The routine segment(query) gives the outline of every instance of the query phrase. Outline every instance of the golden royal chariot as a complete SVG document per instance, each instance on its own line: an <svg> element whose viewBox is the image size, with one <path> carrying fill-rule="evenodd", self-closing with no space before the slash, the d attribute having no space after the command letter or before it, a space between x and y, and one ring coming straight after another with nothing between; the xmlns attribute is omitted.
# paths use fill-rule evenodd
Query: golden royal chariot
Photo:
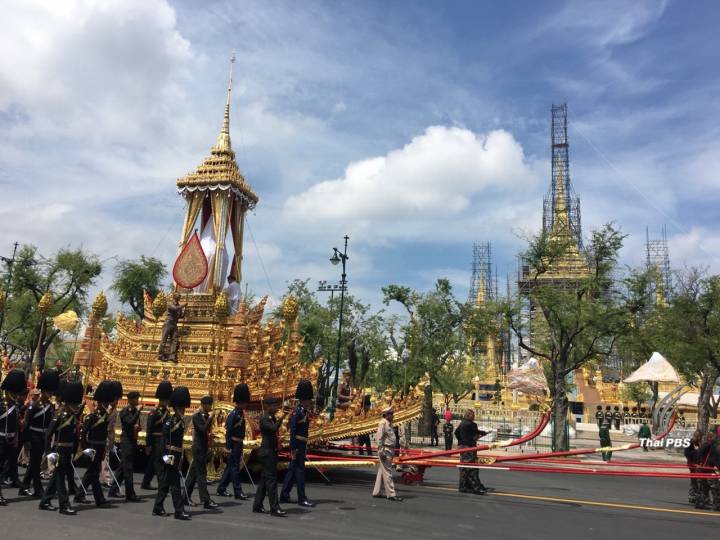
<svg viewBox="0 0 720 540"><path fill-rule="evenodd" d="M233 387L240 382L248 383L252 398L248 417L245 446L248 453L258 445L257 419L263 397L292 398L301 378L316 382L324 358L303 364L300 357L303 341L299 331L298 305L294 296L284 299L281 318L264 317L267 296L251 307L241 300L231 307L223 286L228 272L225 240L229 231L234 252L230 273L240 284L245 213L259 201L239 169L230 142L230 84L220 133L209 155L197 169L177 181L178 192L187 202L180 246L182 250L198 225L213 241L205 249L208 269L206 281L194 290L173 289L181 293L186 312L178 325L177 362L164 362L159 359L160 340L166 316L167 296L162 291L153 298L145 294L145 312L142 322L118 314L115 336L103 334L101 321L107 310L107 300L102 292L95 298L82 342L74 357L74 364L87 383L94 386L103 379L121 380L125 392L137 390L146 409L155 404L154 391L161 379L189 388L194 406L205 395L213 396L216 410L213 429L216 460L209 473L214 476L224 444L224 423L226 415L232 408ZM404 395L390 389L376 397L369 411L363 407L365 391L355 389L349 407L337 410L332 420L319 413L311 424L309 441L312 446L374 432L381 417L381 408L393 405L397 424L407 422L421 415L425 379ZM288 433L283 430L280 440L287 445ZM191 434L186 434L186 445L190 446ZM140 432L140 443L144 444L144 431Z"/></svg>

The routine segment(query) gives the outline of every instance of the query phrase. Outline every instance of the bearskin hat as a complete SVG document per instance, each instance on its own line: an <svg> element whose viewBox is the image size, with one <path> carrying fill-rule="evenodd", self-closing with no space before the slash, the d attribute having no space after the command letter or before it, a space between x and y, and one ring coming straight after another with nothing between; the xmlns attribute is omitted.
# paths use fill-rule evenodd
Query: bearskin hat
<svg viewBox="0 0 720 540"><path fill-rule="evenodd" d="M313 400L313 388L312 383L308 380L304 379L299 381L296 389L295 398L299 400Z"/></svg>
<svg viewBox="0 0 720 540"><path fill-rule="evenodd" d="M109 403L115 400L116 396L116 388L112 381L105 380L99 383L93 395L93 399L97 402L102 403Z"/></svg>
<svg viewBox="0 0 720 540"><path fill-rule="evenodd" d="M12 369L6 376L0 385L0 389L4 390L11 393L17 393L24 392L27 388L25 373L23 370L17 369Z"/></svg>
<svg viewBox="0 0 720 540"><path fill-rule="evenodd" d="M611 410L611 406L609 405L607 405L606 408L607 411L610 411Z"/></svg>
<svg viewBox="0 0 720 540"><path fill-rule="evenodd" d="M628 406L624 406L623 409L624 412L628 412L630 410Z"/></svg>
<svg viewBox="0 0 720 540"><path fill-rule="evenodd" d="M76 382L67 382L62 388L62 398L65 403L71 405L78 405L82 403L83 397L83 392L84 388L82 383Z"/></svg>
<svg viewBox="0 0 720 540"><path fill-rule="evenodd" d="M242 402L244 403L248 403L251 401L249 387L244 383L240 383L235 386L233 394L233 402L238 403Z"/></svg>
<svg viewBox="0 0 720 540"><path fill-rule="evenodd" d="M158 385L155 394L155 398L161 400L165 400L170 399L170 397L173 392L173 387L171 381L161 381Z"/></svg>
<svg viewBox="0 0 720 540"><path fill-rule="evenodd" d="M602 409L602 405L597 405L597 411L601 411Z"/></svg>
<svg viewBox="0 0 720 540"><path fill-rule="evenodd" d="M209 395L205 395L207 396L202 397L200 401L201 404L206 405L212 405L213 403L213 397Z"/></svg>
<svg viewBox="0 0 720 540"><path fill-rule="evenodd" d="M619 406L614 406L614 411L619 411Z"/></svg>
<svg viewBox="0 0 720 540"><path fill-rule="evenodd" d="M188 387L181 386L173 389L172 393L169 400L172 407L189 407L191 404L191 398L190 393Z"/></svg>
<svg viewBox="0 0 720 540"><path fill-rule="evenodd" d="M136 391L129 391L127 395L128 400L130 400L140 398L140 392Z"/></svg>
<svg viewBox="0 0 720 540"><path fill-rule="evenodd" d="M272 396L270 396L263 399L263 403L266 405L276 405L281 403L282 399L278 397Z"/></svg>
<svg viewBox="0 0 720 540"><path fill-rule="evenodd" d="M110 381L110 382L114 390L115 394L113 401L118 400L122 398L124 394L123 387L121 382L116 380Z"/></svg>
<svg viewBox="0 0 720 540"><path fill-rule="evenodd" d="M42 372L39 377L37 387L40 390L48 392L57 392L60 381L59 376L59 372L54 369L47 369Z"/></svg>

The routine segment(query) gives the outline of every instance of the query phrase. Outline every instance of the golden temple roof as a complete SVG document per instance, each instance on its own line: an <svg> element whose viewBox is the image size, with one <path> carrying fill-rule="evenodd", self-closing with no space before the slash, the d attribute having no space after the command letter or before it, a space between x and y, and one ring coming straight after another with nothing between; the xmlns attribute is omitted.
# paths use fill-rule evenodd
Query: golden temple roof
<svg viewBox="0 0 720 540"><path fill-rule="evenodd" d="M259 199L248 183L237 165L234 152L231 145L230 130L230 98L232 86L232 63L227 93L227 97L221 129L215 144L211 147L210 155L192 172L179 179L176 184L179 191L212 190L218 189L233 190L237 195L247 199L250 207L254 206Z"/></svg>

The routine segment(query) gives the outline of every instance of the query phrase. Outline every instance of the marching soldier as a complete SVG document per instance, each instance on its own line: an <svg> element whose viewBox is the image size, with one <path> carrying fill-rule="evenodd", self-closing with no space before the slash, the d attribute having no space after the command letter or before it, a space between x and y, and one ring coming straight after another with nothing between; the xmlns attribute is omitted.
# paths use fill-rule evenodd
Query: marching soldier
<svg viewBox="0 0 720 540"><path fill-rule="evenodd" d="M127 394L128 404L119 414L121 426L121 435L120 446L121 450L122 476L125 488L125 499L129 502L143 502L135 493L133 480L134 460L137 450L137 439L140 428L140 415L143 408L138 408L140 395L138 391L132 391Z"/></svg>
<svg viewBox="0 0 720 540"><path fill-rule="evenodd" d="M102 464L105 458L107 446L110 405L115 398L115 389L110 381L102 381L95 390L93 398L97 405L94 411L86 415L83 424L83 435L82 440L85 451L91 450L91 452L83 452L92 460L82 480L82 485L91 487L96 505L100 507L110 503L105 497L100 481L100 475ZM75 503L86 503L84 495L78 493L75 497Z"/></svg>
<svg viewBox="0 0 720 540"><path fill-rule="evenodd" d="M630 418L632 424L637 424L638 416L638 408L634 406L631 410Z"/></svg>
<svg viewBox="0 0 720 540"><path fill-rule="evenodd" d="M609 406L608 404L605 409L604 415L604 419L609 425L609 429L613 428L612 427L613 419L613 415L610 404Z"/></svg>
<svg viewBox="0 0 720 540"><path fill-rule="evenodd" d="M383 489L388 500L399 502L404 499L396 495L392 474L392 461L396 444L396 435L392 425L393 413L392 407L388 407L382 410L383 419L379 423L376 438L378 449L378 470L372 496L379 499Z"/></svg>
<svg viewBox="0 0 720 540"><path fill-rule="evenodd" d="M601 421L599 428L599 435L600 445L602 448L611 447L612 443L611 442L610 434L611 422L611 416L609 417L605 415ZM603 461L611 461L612 456L612 452L608 451L602 451L602 457Z"/></svg>
<svg viewBox="0 0 720 540"><path fill-rule="evenodd" d="M172 384L168 381L161 381L156 388L155 397L158 401L158 405L148 414L146 428L146 443L145 448L148 459L144 476L140 487L145 490L152 490L151 483L153 476L157 476L159 485L164 469L162 458L165 453L163 434L163 427L165 422L169 416L168 407L168 402L173 390Z"/></svg>
<svg viewBox="0 0 720 540"><path fill-rule="evenodd" d="M25 373L21 370L13 369L6 376L0 385L0 389L6 393L6 399L0 399L0 471L4 471L7 460L12 456L14 447L18 445L18 433L21 427L21 420L16 403L27 389ZM7 506L7 501L2 495L2 490L0 486L0 506Z"/></svg>
<svg viewBox="0 0 720 540"><path fill-rule="evenodd" d="M113 379L110 383L113 389L114 394L114 398L108 409L108 433L106 457L102 464L101 473L102 482L110 485L108 496L115 498L122 497L120 493L120 486L123 482L124 478L121 459L118 453L115 443L116 438L115 429L119 417L118 404L124 394L122 383ZM117 462L114 471L112 466L113 456Z"/></svg>
<svg viewBox="0 0 720 540"><path fill-rule="evenodd" d="M601 424L604 417L604 414L602 409L602 405L597 405L595 416L597 425L599 428Z"/></svg>
<svg viewBox="0 0 720 540"><path fill-rule="evenodd" d="M73 516L77 513L71 506L67 490L66 479L72 476L74 448L77 442L78 424L77 416L81 409L80 405L83 400L83 385L79 383L65 383L59 391L59 396L63 401L63 406L59 408L46 433L46 459L55 462L55 467L48 481L47 487L39 505L39 509L53 511L57 509L52 504L52 498L57 494L60 507L60 513Z"/></svg>
<svg viewBox="0 0 720 540"><path fill-rule="evenodd" d="M623 415L622 413L623 420L623 424L627 426L630 422L630 411L629 407L625 406L623 408Z"/></svg>
<svg viewBox="0 0 720 540"><path fill-rule="evenodd" d="M229 454L226 468L219 482L216 494L223 497L228 497L227 486L232 482L235 499L244 500L248 498L243 491L240 479L240 473L243 460L243 446L246 428L244 410L250 401L250 394L248 386L244 382L235 386L233 394L233 400L235 407L226 418L225 427L226 436L225 447Z"/></svg>
<svg viewBox="0 0 720 540"><path fill-rule="evenodd" d="M171 417L166 420L163 426L163 438L165 442L164 454L161 458L163 462L165 471L159 477L159 486L152 514L156 516L167 516L163 506L168 492L171 494L174 508L174 518L180 520L189 520L190 516L185 510L183 504L183 496L181 490L181 462L183 454L183 439L185 431L184 415L186 408L191 405L191 397L187 387L178 387L173 390L169 401L174 413Z"/></svg>
<svg viewBox="0 0 720 540"><path fill-rule="evenodd" d="M200 499L205 509L215 510L219 506L211 499L207 489L207 471L208 455L213 417L212 411L213 400L212 396L204 396L201 400L201 407L192 417L193 434L192 453L192 462L188 474L186 485L187 504L195 506L191 499L195 484L197 480Z"/></svg>
<svg viewBox="0 0 720 540"><path fill-rule="evenodd" d="M279 506L277 490L277 467L279 442L278 437L278 431L285 417L284 410L279 419L275 416L281 404L280 398L270 397L263 401L266 412L260 419L260 429L262 436L262 440L258 455L263 466L261 479L256 492L253 507L253 513L266 513L263 503L266 495L270 504L270 514L275 516L282 517L286 516L286 512Z"/></svg>
<svg viewBox="0 0 720 540"><path fill-rule="evenodd" d="M288 471L285 477L279 502L290 503L289 495L294 483L297 483L298 505L306 507L315 507L315 504L308 500L305 493L305 465L310 419L310 411L308 410L312 403L313 395L312 383L307 380L301 380L298 384L295 396L299 402L289 422L291 460L288 467Z"/></svg>
<svg viewBox="0 0 720 540"><path fill-rule="evenodd" d="M612 416L615 427L616 430L620 430L620 426L623 416L621 412L620 411L619 406L615 406L614 411Z"/></svg>
<svg viewBox="0 0 720 540"><path fill-rule="evenodd" d="M2 478L6 479L6 485L10 487L17 488L21 487L18 471L18 462L23 446L27 441L27 432L25 419L26 405L28 391L27 386L23 390L15 395L13 403L17 412L18 420L18 425L17 434L13 443L9 448L9 453L7 457L4 469L2 469Z"/></svg>
<svg viewBox="0 0 720 540"><path fill-rule="evenodd" d="M30 461L19 492L19 496L32 496L38 499L42 497L43 492L41 476L41 463L45 448L45 439L47 431L55 412L51 399L59 387L59 373L55 370L46 370L39 376L37 388L40 394L37 399L33 400L28 407L25 414L26 424L30 438ZM33 486L33 492L29 490L31 481Z"/></svg>

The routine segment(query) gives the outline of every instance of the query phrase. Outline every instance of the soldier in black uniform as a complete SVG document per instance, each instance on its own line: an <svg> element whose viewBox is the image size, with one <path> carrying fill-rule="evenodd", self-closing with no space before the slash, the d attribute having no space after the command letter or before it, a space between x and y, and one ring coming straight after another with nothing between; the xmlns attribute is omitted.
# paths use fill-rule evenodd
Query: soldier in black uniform
<svg viewBox="0 0 720 540"><path fill-rule="evenodd" d="M454 427L452 423L448 421L446 421L443 426L443 432L445 444L445 450L452 450L453 441Z"/></svg>
<svg viewBox="0 0 720 540"><path fill-rule="evenodd" d="M641 406L640 411L638 416L640 420L641 420L648 417L646 408Z"/></svg>
<svg viewBox="0 0 720 540"><path fill-rule="evenodd" d="M609 416L605 415L602 419L599 428L599 440L601 448L611 447L612 445L610 435L610 431L612 419L612 414ZM603 461L611 461L612 455L612 451L602 451L602 457Z"/></svg>
<svg viewBox="0 0 720 540"><path fill-rule="evenodd" d="M609 424L608 425L608 429L612 429L613 417L613 413L610 405L607 405L605 409L604 416L605 423Z"/></svg>
<svg viewBox="0 0 720 540"><path fill-rule="evenodd" d="M122 466L122 476L125 488L125 499L129 502L141 502L134 489L133 475L134 467L134 461L137 450L137 438L140 427L140 415L143 408L138 408L140 394L136 391L132 391L127 394L128 404L119 414L119 418L121 426L121 435L120 446Z"/></svg>
<svg viewBox="0 0 720 540"><path fill-rule="evenodd" d="M249 497L243 492L240 480L240 471L243 458L244 440L246 425L244 411L250 401L250 394L248 385L241 383L234 387L233 399L235 407L226 418L225 427L226 435L225 447L229 454L226 468L219 482L216 494L225 497L229 496L227 486L232 482L235 499L245 500Z"/></svg>
<svg viewBox="0 0 720 540"><path fill-rule="evenodd" d="M638 423L638 408L636 407L632 407L630 417L631 423L636 424Z"/></svg>
<svg viewBox="0 0 720 540"><path fill-rule="evenodd" d="M275 516L282 517L286 516L286 512L279 506L277 490L277 472L278 450L278 431L285 417L285 411L279 418L275 416L281 405L280 398L269 397L263 401L266 412L260 419L260 429L262 436L262 440L258 455L263 467L261 479L256 492L253 507L253 513L266 513L263 503L266 495L270 504L270 513Z"/></svg>
<svg viewBox="0 0 720 540"><path fill-rule="evenodd" d="M615 427L616 430L620 430L620 427L623 416L621 412L620 411L619 406L615 406L614 411L612 416Z"/></svg>
<svg viewBox="0 0 720 540"><path fill-rule="evenodd" d="M280 503L290 503L289 496L294 483L297 482L298 504L305 507L312 507L316 505L308 500L305 491L305 466L310 419L310 413L309 408L312 404L313 394L312 382L302 379L298 384L295 396L299 402L292 415L289 423L291 460L284 481L280 497Z"/></svg>
<svg viewBox="0 0 720 540"><path fill-rule="evenodd" d="M114 401L116 392L110 381L102 381L97 387L93 395L93 400L97 402L95 410L85 416L83 426L82 444L85 451L93 450L90 452L84 452L91 460L82 481L82 485L91 487L95 503L99 507L109 504L109 501L105 498L100 481L100 471L106 454L108 435L109 411L110 404ZM84 495L79 493L74 498L76 503L82 503L86 502Z"/></svg>
<svg viewBox="0 0 720 540"><path fill-rule="evenodd" d="M165 471L160 477L160 482L152 514L156 516L167 516L163 506L166 497L169 491L173 501L175 519L184 520L190 520L190 515L184 510L183 497L181 490L181 462L183 454L183 439L185 431L184 415L186 408L191 405L191 397L187 387L178 387L173 390L169 400L174 412L165 422L163 426L163 435L165 443L165 452L162 458Z"/></svg>
<svg viewBox="0 0 720 540"><path fill-rule="evenodd" d="M10 487L17 488L21 487L18 471L18 460L23 446L28 440L25 418L26 407L26 402L28 394L27 386L22 392L17 393L14 397L14 403L18 416L18 428L14 443L10 447L9 452L4 469L2 471L2 478L5 479L5 485Z"/></svg>
<svg viewBox="0 0 720 540"><path fill-rule="evenodd" d="M604 414L602 409L602 405L597 405L595 416L597 425L599 428L601 424L604 417Z"/></svg>
<svg viewBox="0 0 720 540"><path fill-rule="evenodd" d="M42 497L43 492L41 476L41 463L45 448L46 433L55 413L55 408L51 400L59 385L59 373L55 370L46 370L39 376L37 387L41 393L38 399L31 402L25 413L26 424L30 440L30 457L29 464L23 479L19 494L23 496L32 496L38 499ZM29 490L31 481L33 486L33 492Z"/></svg>
<svg viewBox="0 0 720 540"><path fill-rule="evenodd" d="M218 504L211 499L207 489L207 468L209 447L213 417L212 410L213 400L212 396L204 396L201 400L201 407L192 417L193 434L192 453L192 462L188 474L186 485L187 504L194 506L191 497L197 480L200 500L203 504L204 508L213 510L218 508Z"/></svg>
<svg viewBox="0 0 720 540"><path fill-rule="evenodd" d="M167 408L169 399L173 390L172 384L168 381L163 381L158 384L155 395L158 400L158 405L148 414L146 428L146 454L148 457L145 473L141 484L141 488L147 490L153 489L150 484L154 475L158 477L158 486L161 481L161 475L164 474L164 465L161 457L165 454L165 447L162 429L165 422L170 415Z"/></svg>
<svg viewBox="0 0 720 540"><path fill-rule="evenodd" d="M623 412L622 416L624 425L628 425L630 422L630 411L629 407L625 406L623 408Z"/></svg>
<svg viewBox="0 0 720 540"><path fill-rule="evenodd" d="M50 477L39 508L43 510L56 510L51 501L57 492L60 506L60 513L68 515L75 515L76 511L71 507L66 486L66 480L72 469L73 450L77 441L78 415L83 398L83 385L79 383L66 383L61 387L60 396L63 401L63 406L58 408L55 416L48 429L46 436L46 445L47 459L56 461L55 468Z"/></svg>
<svg viewBox="0 0 720 540"><path fill-rule="evenodd" d="M27 390L25 374L23 370L13 369L6 376L0 385L0 389L6 393L6 399L0 399L0 471L5 471L6 461L13 455L13 449L18 443L18 433L21 427L21 419L17 409L16 403L19 397ZM7 500L3 498L1 486L0 488L0 506L7 505Z"/></svg>

